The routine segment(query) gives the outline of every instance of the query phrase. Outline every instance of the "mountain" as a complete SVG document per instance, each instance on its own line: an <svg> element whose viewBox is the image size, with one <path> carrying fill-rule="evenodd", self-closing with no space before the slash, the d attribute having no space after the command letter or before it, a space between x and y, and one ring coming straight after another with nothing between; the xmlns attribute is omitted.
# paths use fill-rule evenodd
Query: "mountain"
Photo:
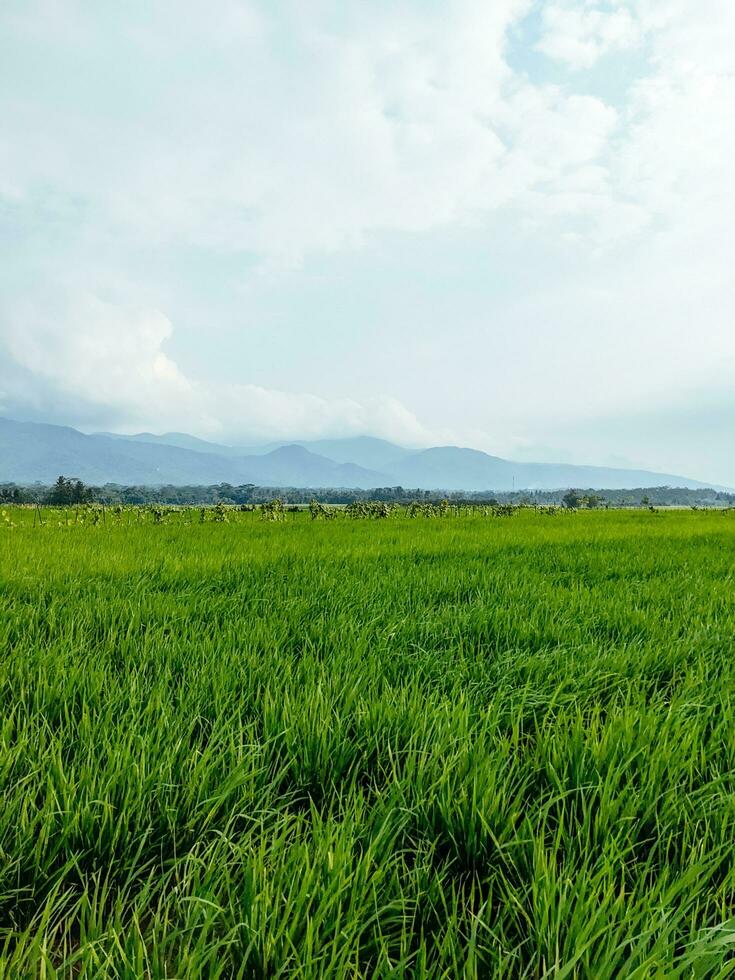
<svg viewBox="0 0 735 980"><path fill-rule="evenodd" d="M279 441L251 447L239 447L209 442L183 433L173 432L157 435L145 432L132 435L123 435L105 432L98 434L111 438L167 445L220 455L233 456L264 455L288 446L300 446L317 455L325 457L337 463L353 464L366 469L381 471L412 453L411 450L378 438L366 436L328 440L315 440Z"/></svg>
<svg viewBox="0 0 735 980"><path fill-rule="evenodd" d="M372 437L282 444L250 450L218 445L182 433L121 435L107 433L87 435L69 427L0 419L0 482L51 483L61 474L93 484L165 485L252 484L264 486L375 488L389 486L455 491L501 491L515 489L603 488L616 489L659 486L702 488L710 485L683 477L646 471L557 464L517 463L475 450L451 446L415 451Z"/></svg>
<svg viewBox="0 0 735 980"><path fill-rule="evenodd" d="M513 464L480 451L449 446L433 448L411 454L393 465L390 471L397 483L404 486L439 488L449 490L462 489L466 490L483 489L504 490L509 480L509 469Z"/></svg>
<svg viewBox="0 0 735 980"><path fill-rule="evenodd" d="M412 450L407 449L382 439L366 436L329 440L302 441L298 443L310 451L327 457L339 463L353 463L366 468L376 470L387 470L411 454Z"/></svg>
<svg viewBox="0 0 735 980"><path fill-rule="evenodd" d="M183 433L171 432L158 435L146 432L129 435L105 432L95 434L109 439L150 443L158 445L165 445L192 450L196 452L211 453L218 455L245 455L248 453L226 445L211 442Z"/></svg>
<svg viewBox="0 0 735 980"><path fill-rule="evenodd" d="M340 464L309 451L300 445L293 444L280 447L260 456L243 456L231 461L240 465L246 465L251 473L257 473L257 478L246 481L271 486L325 487L323 486L368 488L384 484L384 475L350 463Z"/></svg>
<svg viewBox="0 0 735 980"><path fill-rule="evenodd" d="M433 448L408 455L390 468L389 474L395 482L405 487L434 487L449 490L468 490L555 489L565 487L621 489L638 487L669 486L700 488L708 485L684 477L641 470L631 470L560 464L516 463L475 450L450 446Z"/></svg>
<svg viewBox="0 0 735 980"><path fill-rule="evenodd" d="M139 437L114 437L100 434L86 435L68 427L0 419L0 482L31 483L37 481L50 484L61 474L93 484L114 483L140 485L185 485L227 483L238 485L249 483L273 486L359 486L367 488L385 483L384 475L350 464L340 464L312 453L300 446L285 446L260 456L223 456L210 451L200 452L160 442L151 442Z"/></svg>

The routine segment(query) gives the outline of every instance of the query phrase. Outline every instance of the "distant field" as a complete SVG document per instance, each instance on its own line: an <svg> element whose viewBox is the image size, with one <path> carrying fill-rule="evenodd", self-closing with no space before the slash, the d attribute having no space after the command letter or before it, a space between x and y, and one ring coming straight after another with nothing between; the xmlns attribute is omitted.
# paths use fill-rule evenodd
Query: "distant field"
<svg viewBox="0 0 735 980"><path fill-rule="evenodd" d="M32 509L9 511L0 524L0 977L248 978L253 977L722 977L732 974L735 929L735 513L671 511L480 516L313 520L304 512L269 523L255 513L229 513L227 523L200 522L199 512L106 514L73 525L75 513L43 509L43 527Z"/></svg>

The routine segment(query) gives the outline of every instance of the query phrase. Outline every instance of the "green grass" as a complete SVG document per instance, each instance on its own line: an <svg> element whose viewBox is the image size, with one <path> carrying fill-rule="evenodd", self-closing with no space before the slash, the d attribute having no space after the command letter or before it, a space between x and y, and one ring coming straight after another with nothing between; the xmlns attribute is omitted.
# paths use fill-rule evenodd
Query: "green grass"
<svg viewBox="0 0 735 980"><path fill-rule="evenodd" d="M59 515L45 510L46 526L32 528L33 511L12 512L17 528L0 527L0 977L677 977L730 975L735 947L735 515L691 512L579 514L312 522L304 513L272 525L243 513L227 524L197 524L197 514L179 514L162 526L112 521L96 527L58 526Z"/></svg>

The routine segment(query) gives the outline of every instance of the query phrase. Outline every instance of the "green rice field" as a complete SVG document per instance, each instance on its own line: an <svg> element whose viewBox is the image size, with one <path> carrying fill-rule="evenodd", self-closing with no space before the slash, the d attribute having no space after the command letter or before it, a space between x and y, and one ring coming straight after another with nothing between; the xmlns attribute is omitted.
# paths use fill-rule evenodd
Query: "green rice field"
<svg viewBox="0 0 735 980"><path fill-rule="evenodd" d="M105 514L82 522L71 512L8 508L0 537L0 978L145 978L726 977L735 971L735 512L667 511L490 514L313 520L307 511L270 522L254 511L201 521L200 512Z"/></svg>

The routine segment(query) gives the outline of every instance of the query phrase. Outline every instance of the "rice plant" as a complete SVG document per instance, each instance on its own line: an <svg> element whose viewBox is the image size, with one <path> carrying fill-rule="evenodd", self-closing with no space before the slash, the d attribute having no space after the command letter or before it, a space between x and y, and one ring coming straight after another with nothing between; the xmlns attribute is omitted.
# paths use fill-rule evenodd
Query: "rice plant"
<svg viewBox="0 0 735 980"><path fill-rule="evenodd" d="M430 514L403 508L326 520L276 507L259 511L167 509L84 515L8 507L0 538L0 977L228 978L233 977L725 977L733 971L735 943L735 513L587 511L555 518L529 508Z"/></svg>

